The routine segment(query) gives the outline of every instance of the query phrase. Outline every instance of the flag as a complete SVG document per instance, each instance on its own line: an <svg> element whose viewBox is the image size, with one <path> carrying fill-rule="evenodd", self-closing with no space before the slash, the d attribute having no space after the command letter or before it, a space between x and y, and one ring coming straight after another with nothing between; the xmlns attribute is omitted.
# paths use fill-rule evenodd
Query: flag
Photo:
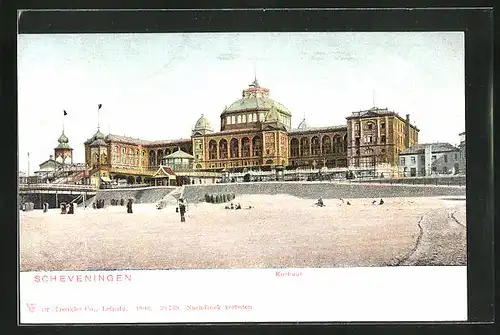
<svg viewBox="0 0 500 335"><path fill-rule="evenodd" d="M67 113L64 109L63 113L65 113L62 115L66 116L67 114Z"/></svg>
<svg viewBox="0 0 500 335"><path fill-rule="evenodd" d="M98 109L101 109L102 105L103 104L99 104L98 107Z"/></svg>

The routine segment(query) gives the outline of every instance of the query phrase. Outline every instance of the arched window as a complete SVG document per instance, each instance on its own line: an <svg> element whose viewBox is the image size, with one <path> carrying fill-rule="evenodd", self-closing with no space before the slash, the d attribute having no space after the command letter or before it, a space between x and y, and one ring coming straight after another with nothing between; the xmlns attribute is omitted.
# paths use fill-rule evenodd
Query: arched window
<svg viewBox="0 0 500 335"><path fill-rule="evenodd" d="M157 151L157 165L160 165L162 163L163 155L163 150L161 149Z"/></svg>
<svg viewBox="0 0 500 335"><path fill-rule="evenodd" d="M219 153L220 159L226 159L228 158L228 154L227 141L226 139L221 139L219 142Z"/></svg>
<svg viewBox="0 0 500 335"><path fill-rule="evenodd" d="M331 152L332 147L331 146L331 140L329 136L328 135L324 135L322 139L322 153L325 154L330 154Z"/></svg>
<svg viewBox="0 0 500 335"><path fill-rule="evenodd" d="M231 117L231 124L235 124L236 123L236 119L234 115L232 116Z"/></svg>
<svg viewBox="0 0 500 335"><path fill-rule="evenodd" d="M299 155L299 140L296 138L292 138L290 142L290 156L293 157L298 157Z"/></svg>
<svg viewBox="0 0 500 335"><path fill-rule="evenodd" d="M241 141L242 151L242 157L250 157L250 142L249 138L245 137L243 137Z"/></svg>
<svg viewBox="0 0 500 335"><path fill-rule="evenodd" d="M342 147L341 138L339 134L335 134L333 138L333 152L336 153L340 153L342 151Z"/></svg>
<svg viewBox="0 0 500 335"><path fill-rule="evenodd" d="M257 122L258 121L257 118L257 113L254 113L253 116L253 122Z"/></svg>
<svg viewBox="0 0 500 335"><path fill-rule="evenodd" d="M154 166L156 162L156 156L154 151L150 151L149 154L149 166Z"/></svg>
<svg viewBox="0 0 500 335"><path fill-rule="evenodd" d="M209 143L209 159L217 159L217 144L215 140L210 140Z"/></svg>
<svg viewBox="0 0 500 335"><path fill-rule="evenodd" d="M258 136L254 136L252 139L252 151L253 151L252 155L255 156L261 156L262 154L262 139Z"/></svg>
<svg viewBox="0 0 500 335"><path fill-rule="evenodd" d="M239 157L238 149L239 149L238 141L236 138L232 138L230 142L230 156L231 158L235 158Z"/></svg>
<svg viewBox="0 0 500 335"><path fill-rule="evenodd" d="M310 154L309 145L309 139L306 137L304 137L300 140L301 156L307 156Z"/></svg>
<svg viewBox="0 0 500 335"><path fill-rule="evenodd" d="M228 116L226 118L226 122L229 126L231 123L231 118L232 117Z"/></svg>
<svg viewBox="0 0 500 335"><path fill-rule="evenodd" d="M246 123L247 121L246 115L244 113L242 116L242 123Z"/></svg>
<svg viewBox="0 0 500 335"><path fill-rule="evenodd" d="M318 137L316 136L314 136L311 140L311 145L312 155L319 155L320 153L320 142Z"/></svg>

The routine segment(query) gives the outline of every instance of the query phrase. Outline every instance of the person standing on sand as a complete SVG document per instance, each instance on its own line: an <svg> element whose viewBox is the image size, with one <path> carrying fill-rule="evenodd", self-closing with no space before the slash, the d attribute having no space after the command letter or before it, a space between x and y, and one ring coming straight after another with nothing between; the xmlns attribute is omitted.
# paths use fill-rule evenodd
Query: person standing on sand
<svg viewBox="0 0 500 335"><path fill-rule="evenodd" d="M132 199L129 199L127 203L127 213L133 213L132 208Z"/></svg>
<svg viewBox="0 0 500 335"><path fill-rule="evenodd" d="M71 203L70 202L69 207L67 214L74 214L74 205L75 204Z"/></svg>
<svg viewBox="0 0 500 335"><path fill-rule="evenodd" d="M185 219L186 205L183 198L180 198L179 201L179 209L181 220L181 222L185 222Z"/></svg>

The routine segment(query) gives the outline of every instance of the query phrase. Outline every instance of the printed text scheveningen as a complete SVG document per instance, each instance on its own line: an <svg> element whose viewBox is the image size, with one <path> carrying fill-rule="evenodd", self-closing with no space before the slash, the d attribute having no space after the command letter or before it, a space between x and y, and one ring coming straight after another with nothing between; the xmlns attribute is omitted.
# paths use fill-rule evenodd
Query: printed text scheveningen
<svg viewBox="0 0 500 335"><path fill-rule="evenodd" d="M49 283L53 282L64 283L74 283L97 282L130 282L132 278L131 274L56 274L46 274L44 275L35 275L33 281L36 283Z"/></svg>

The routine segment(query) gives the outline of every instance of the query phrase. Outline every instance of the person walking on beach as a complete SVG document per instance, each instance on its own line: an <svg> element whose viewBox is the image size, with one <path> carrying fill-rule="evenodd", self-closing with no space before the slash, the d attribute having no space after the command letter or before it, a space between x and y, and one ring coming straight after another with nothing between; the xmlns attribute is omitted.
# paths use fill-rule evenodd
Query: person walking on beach
<svg viewBox="0 0 500 335"><path fill-rule="evenodd" d="M181 220L181 222L185 222L185 218L186 206L185 202L183 198L180 198L179 201L179 209Z"/></svg>
<svg viewBox="0 0 500 335"><path fill-rule="evenodd" d="M62 203L61 206L61 214L66 214L67 210L66 204L64 203Z"/></svg>
<svg viewBox="0 0 500 335"><path fill-rule="evenodd" d="M133 213L132 208L132 199L129 199L127 203L127 213Z"/></svg>

